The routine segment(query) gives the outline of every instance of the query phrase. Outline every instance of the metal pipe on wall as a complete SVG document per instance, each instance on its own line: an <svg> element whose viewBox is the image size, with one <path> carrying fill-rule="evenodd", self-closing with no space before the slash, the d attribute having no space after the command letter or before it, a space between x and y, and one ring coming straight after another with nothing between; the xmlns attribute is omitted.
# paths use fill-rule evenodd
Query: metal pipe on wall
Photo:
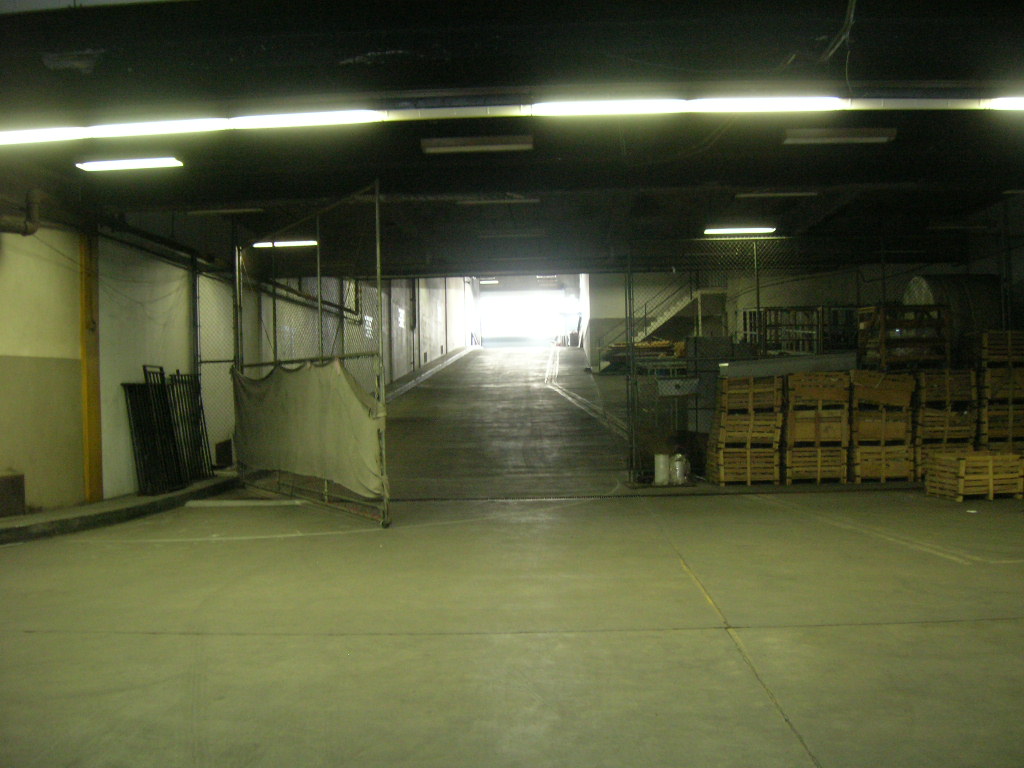
<svg viewBox="0 0 1024 768"><path fill-rule="evenodd" d="M378 178L374 186L375 226L376 278L378 306L378 316L380 320L378 331L378 403L382 408L386 401L386 388L384 366L384 355L382 271L381 221L380 198L380 182ZM381 523L382 527L388 527L390 523L389 494L386 453L386 445L385 430L378 430L382 479L383 477L383 506Z"/></svg>

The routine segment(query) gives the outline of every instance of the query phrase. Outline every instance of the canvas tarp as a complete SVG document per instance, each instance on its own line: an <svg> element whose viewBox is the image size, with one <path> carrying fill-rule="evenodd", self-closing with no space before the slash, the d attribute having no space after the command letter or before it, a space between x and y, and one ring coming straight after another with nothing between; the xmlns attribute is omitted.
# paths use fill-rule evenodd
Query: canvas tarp
<svg viewBox="0 0 1024 768"><path fill-rule="evenodd" d="M238 460L248 471L277 470L325 479L338 484L365 498L383 498L385 490L379 434L385 427L384 407L362 391L338 359L323 365L306 364L293 370L276 367L264 378L256 379L234 372L235 412L236 417L235 440Z"/></svg>

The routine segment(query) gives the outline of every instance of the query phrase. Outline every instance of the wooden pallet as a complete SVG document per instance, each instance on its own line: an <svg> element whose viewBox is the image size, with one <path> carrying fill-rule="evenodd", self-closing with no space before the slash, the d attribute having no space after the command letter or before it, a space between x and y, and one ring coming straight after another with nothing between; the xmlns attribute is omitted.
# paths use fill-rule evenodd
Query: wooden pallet
<svg viewBox="0 0 1024 768"><path fill-rule="evenodd" d="M997 495L1008 495L1018 499L1024 495L1024 460L1019 455L980 451L961 456L945 453L936 453L931 456L927 471L926 492L931 495L963 501L965 496L983 496L991 501Z"/></svg>
<svg viewBox="0 0 1024 768"><path fill-rule="evenodd" d="M749 446L777 447L780 441L783 417L779 412L769 411L765 412L718 412L715 416L709 435L709 446Z"/></svg>
<svg viewBox="0 0 1024 768"><path fill-rule="evenodd" d="M1017 367L987 368L982 371L980 391L980 395L983 400L1011 401L1016 400L1024 400L1024 361Z"/></svg>
<svg viewBox="0 0 1024 768"><path fill-rule="evenodd" d="M931 443L927 442L915 442L914 447L914 459L916 478L920 480L927 476L929 458L937 453L956 455L965 455L975 451L975 443L973 439L966 441L952 441Z"/></svg>
<svg viewBox="0 0 1024 768"><path fill-rule="evenodd" d="M779 451L773 448L737 448L720 447L708 449L707 466L707 479L711 482L721 485L732 483L743 483L749 485L756 483L771 483L778 484L780 480L780 472Z"/></svg>
<svg viewBox="0 0 1024 768"><path fill-rule="evenodd" d="M916 374L917 403L926 406L949 406L960 403L971 403L978 399L977 374L972 370L956 370L944 369L936 371L923 371Z"/></svg>
<svg viewBox="0 0 1024 768"><path fill-rule="evenodd" d="M718 410L731 412L740 411L777 411L781 409L783 389L783 377L779 376L755 377L720 378L718 385Z"/></svg>
<svg viewBox="0 0 1024 768"><path fill-rule="evenodd" d="M978 443L978 451L986 450L995 453L1011 453L1024 455L1024 440L986 440L988 441Z"/></svg>
<svg viewBox="0 0 1024 768"><path fill-rule="evenodd" d="M912 425L911 412L904 409L877 408L868 410L862 409L856 409L851 412L851 438L854 443L875 442L907 442L911 440L912 434Z"/></svg>
<svg viewBox="0 0 1024 768"><path fill-rule="evenodd" d="M997 403L989 402L981 408L978 436L980 442L984 443L994 440L1024 439L1024 403Z"/></svg>
<svg viewBox="0 0 1024 768"><path fill-rule="evenodd" d="M914 411L914 429L915 439L939 442L954 440L975 440L978 430L979 410L972 405L966 408L945 409L922 407Z"/></svg>
<svg viewBox="0 0 1024 768"><path fill-rule="evenodd" d="M855 445L850 448L851 474L854 482L875 481L912 480L915 476L912 447L905 444L893 444L889 445Z"/></svg>
<svg viewBox="0 0 1024 768"><path fill-rule="evenodd" d="M838 408L806 410L788 410L785 415L784 429L785 443L790 446L803 444L809 446L828 444L843 446L849 445L850 435L849 409L843 406Z"/></svg>
<svg viewBox="0 0 1024 768"><path fill-rule="evenodd" d="M848 371L831 371L827 372L805 372L789 374L786 378L786 391L789 408L810 407L820 409L837 406L847 406L850 398L850 377Z"/></svg>
<svg viewBox="0 0 1024 768"><path fill-rule="evenodd" d="M982 365L1002 365L1018 363L1024 365L1024 331L1003 331L991 330L981 333L977 349L979 359Z"/></svg>
<svg viewBox="0 0 1024 768"><path fill-rule="evenodd" d="M795 481L808 480L819 483L829 481L846 482L848 473L848 456L846 447L832 446L818 446L814 447L800 447L790 448L786 451L785 472L786 485L792 485Z"/></svg>
<svg viewBox="0 0 1024 768"><path fill-rule="evenodd" d="M897 374L863 370L855 370L850 372L851 380L851 397L852 407L856 409L862 405L887 406L909 408L915 387L915 378L908 374Z"/></svg>

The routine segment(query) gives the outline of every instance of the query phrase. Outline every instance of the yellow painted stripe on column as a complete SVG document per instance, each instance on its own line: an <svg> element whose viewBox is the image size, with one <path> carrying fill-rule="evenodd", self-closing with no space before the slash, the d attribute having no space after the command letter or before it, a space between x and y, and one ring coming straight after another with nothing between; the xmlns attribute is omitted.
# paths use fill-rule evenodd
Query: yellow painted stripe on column
<svg viewBox="0 0 1024 768"><path fill-rule="evenodd" d="M85 500L90 503L100 501L104 498L103 485L99 354L98 239L95 235L82 234L79 241L80 263L80 331L82 378L82 399Z"/></svg>

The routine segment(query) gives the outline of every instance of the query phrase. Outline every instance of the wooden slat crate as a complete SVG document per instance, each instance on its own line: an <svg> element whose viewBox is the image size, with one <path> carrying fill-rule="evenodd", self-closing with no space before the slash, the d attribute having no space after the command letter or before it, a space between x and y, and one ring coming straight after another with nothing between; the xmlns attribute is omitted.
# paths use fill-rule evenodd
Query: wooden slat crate
<svg viewBox="0 0 1024 768"><path fill-rule="evenodd" d="M811 480L820 483L824 481L836 481L844 483L848 480L847 448L837 446L791 447L786 451L785 474L786 485L791 485L794 481Z"/></svg>
<svg viewBox="0 0 1024 768"><path fill-rule="evenodd" d="M915 440L947 441L952 440L975 440L978 430L979 410L973 406L958 409L920 408L914 412Z"/></svg>
<svg viewBox="0 0 1024 768"><path fill-rule="evenodd" d="M927 471L926 492L931 495L963 501L965 496L984 496L991 500L997 495L1007 495L1020 499L1024 493L1024 461L1018 454L1007 454L980 451L961 456L944 453L936 453L931 456Z"/></svg>
<svg viewBox="0 0 1024 768"><path fill-rule="evenodd" d="M759 445L763 447L776 447L780 442L783 416L780 412L768 411L770 412L720 412L715 415L709 436L709 445L714 446L744 446Z"/></svg>
<svg viewBox="0 0 1024 768"><path fill-rule="evenodd" d="M981 380L981 396L983 400L1007 401L1018 400L1024 400L1024 360L1019 367L988 368L983 370Z"/></svg>
<svg viewBox="0 0 1024 768"><path fill-rule="evenodd" d="M847 446L850 438L849 408L844 407L822 410L788 410L785 415L784 432L786 445L791 446L801 444L817 445L828 444Z"/></svg>
<svg viewBox="0 0 1024 768"><path fill-rule="evenodd" d="M1024 440L989 440L984 442L979 442L978 446L978 450L985 450L996 453L1011 453L1024 455Z"/></svg>
<svg viewBox="0 0 1024 768"><path fill-rule="evenodd" d="M945 405L957 403L969 403L977 400L978 396L976 371L970 370L944 370L917 372L916 379L917 403L924 405Z"/></svg>
<svg viewBox="0 0 1024 768"><path fill-rule="evenodd" d="M902 445L881 445L873 446L855 445L851 447L851 474L854 482L871 481L911 480L915 477L912 446Z"/></svg>
<svg viewBox="0 0 1024 768"><path fill-rule="evenodd" d="M892 305L861 308L858 312L858 355L861 365L888 370L914 368L925 366L948 366L951 351L948 314L945 306L933 305Z"/></svg>
<svg viewBox="0 0 1024 768"><path fill-rule="evenodd" d="M912 425L911 414L908 410L880 408L872 410L853 410L851 416L851 434L853 443L874 442L910 442L912 434Z"/></svg>
<svg viewBox="0 0 1024 768"><path fill-rule="evenodd" d="M979 441L983 443L993 440L1024 439L1024 403L989 403L981 409L979 432Z"/></svg>
<svg viewBox="0 0 1024 768"><path fill-rule="evenodd" d="M778 450L773 448L719 448L709 448L707 462L707 479L711 482L723 485L730 483L744 483L748 485L755 483L780 483L780 466Z"/></svg>
<svg viewBox="0 0 1024 768"><path fill-rule="evenodd" d="M786 378L787 401L791 409L806 407L821 409L826 407L847 406L850 398L850 377L848 371L830 371L828 372L805 372L789 374Z"/></svg>
<svg viewBox="0 0 1024 768"><path fill-rule="evenodd" d="M853 370L851 374L851 395L853 407L856 408L861 404L889 406L906 408L910 406L915 386L914 376L907 374L898 374L861 370Z"/></svg>
<svg viewBox="0 0 1024 768"><path fill-rule="evenodd" d="M975 451L974 440L959 442L948 442L932 443L920 442L914 444L914 459L916 476L919 481L927 476L928 461L934 453L945 453L955 455L966 455Z"/></svg>
<svg viewBox="0 0 1024 768"><path fill-rule="evenodd" d="M1024 363L1024 331L1002 331L992 330L984 332L980 335L978 354L982 365Z"/></svg>
<svg viewBox="0 0 1024 768"><path fill-rule="evenodd" d="M779 376L770 377L754 377L720 378L718 388L718 409L725 411L749 411L780 410L782 405L783 377Z"/></svg>

